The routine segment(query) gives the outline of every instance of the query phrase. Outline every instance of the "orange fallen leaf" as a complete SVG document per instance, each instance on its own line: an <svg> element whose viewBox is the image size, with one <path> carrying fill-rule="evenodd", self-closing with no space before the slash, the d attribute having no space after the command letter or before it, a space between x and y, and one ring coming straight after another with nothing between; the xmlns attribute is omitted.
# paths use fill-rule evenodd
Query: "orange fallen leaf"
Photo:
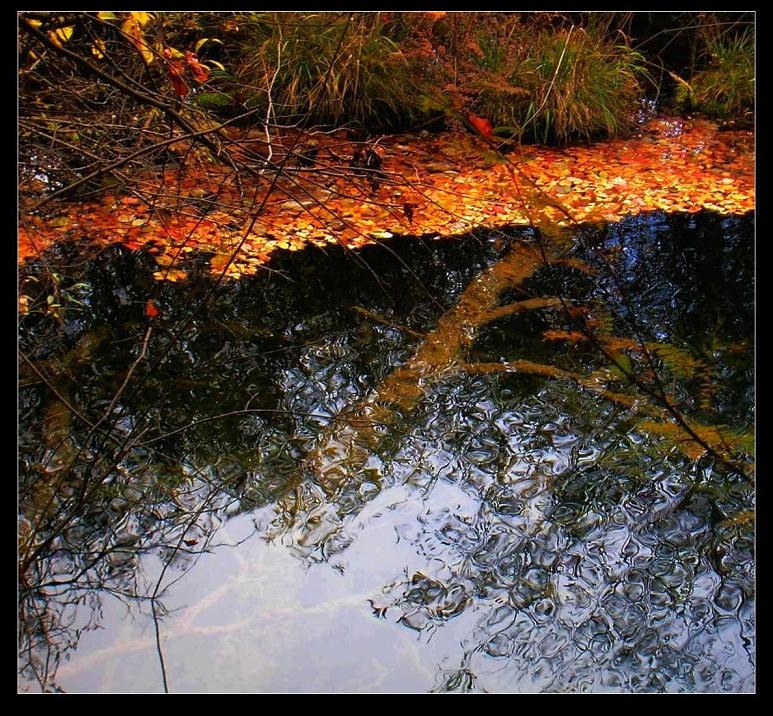
<svg viewBox="0 0 773 716"><path fill-rule="evenodd" d="M155 305L152 299L148 299L145 306L145 313L149 318L153 318L157 317L160 313L159 309Z"/></svg>
<svg viewBox="0 0 773 716"><path fill-rule="evenodd" d="M576 343L588 340L584 334L574 331L550 330L543 331L543 339L548 340L564 340L572 343Z"/></svg>
<svg viewBox="0 0 773 716"><path fill-rule="evenodd" d="M479 117L475 114L469 113L467 118L471 125L483 136L487 138L492 138L493 134L493 126L489 120Z"/></svg>

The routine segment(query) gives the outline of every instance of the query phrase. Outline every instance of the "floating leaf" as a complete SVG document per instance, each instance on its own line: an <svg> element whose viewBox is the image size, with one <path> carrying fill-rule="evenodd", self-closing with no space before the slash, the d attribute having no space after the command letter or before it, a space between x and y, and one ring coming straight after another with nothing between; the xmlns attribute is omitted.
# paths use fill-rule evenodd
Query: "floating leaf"
<svg viewBox="0 0 773 716"><path fill-rule="evenodd" d="M154 277L160 280L164 280L175 283L178 281L187 277L187 272L179 269L170 268L162 272L158 272L158 277L154 272Z"/></svg>
<svg viewBox="0 0 773 716"><path fill-rule="evenodd" d="M543 332L543 338L546 340L564 340L571 343L575 343L588 340L584 334L574 331L552 330L547 330Z"/></svg>
<svg viewBox="0 0 773 716"><path fill-rule="evenodd" d="M158 316L160 312L154 303L152 299L147 299L145 307L145 314L150 318L154 318Z"/></svg>
<svg viewBox="0 0 773 716"><path fill-rule="evenodd" d="M378 146L390 186L379 201L365 200L352 184L349 166L333 167L338 177L324 193L302 173L293 178L298 190L289 201L284 187L276 186L261 216L264 224L249 249L233 258L237 271L265 263L279 240L286 242L291 250L309 245L341 243L354 248L410 230L415 235L453 235L479 225L495 228L528 223L537 226L550 244L570 240L561 225L606 217L613 220L658 206L667 211L695 211L708 206L721 207L722 214L740 214L754 208L754 145L750 133L722 132L694 122L676 139L663 136L650 141L615 140L586 147L565 148L531 147L492 166L488 160L498 155L490 148L484 157L480 143L468 133L425 137L409 135L381 139ZM123 243L131 226L162 238L163 244L178 240L195 249L215 252L228 251L239 239L237 226L243 226L247 211L228 169L211 164L203 174L198 163L190 162L185 166L142 178L175 193L181 186L188 197L218 196L218 205L238 207L228 211L210 211L204 220L188 221L163 209L144 218L132 206L149 198L138 184L137 196L108 197L74 203L63 219L34 217L18 232L19 260L25 260L63 238L63 233L77 227L88 235L97 228L99 241ZM647 347L675 378L690 377L701 380L703 406L712 404L710 375L687 350L656 345ZM610 351L632 353L636 375L641 375L641 349L615 336L615 318L594 306L586 317L576 315ZM156 56L165 57L171 88L177 97L189 96L188 86L199 70L183 52L159 44ZM358 144L340 133L316 137L325 163L350 156ZM432 155L441 172L414 158L421 153ZM37 196L47 187L30 184L19 189ZM611 263L623 258L623 253L602 254ZM182 142L170 151L188 152L190 144ZM591 268L576 262L573 267L590 274ZM236 142L228 150L237 153L243 148ZM621 199L622 180L626 182L625 199ZM201 68L220 66L197 61Z"/></svg>
<svg viewBox="0 0 773 716"><path fill-rule="evenodd" d="M489 139L493 137L493 126L489 120L479 117L475 114L469 113L467 117L470 124L483 136Z"/></svg>

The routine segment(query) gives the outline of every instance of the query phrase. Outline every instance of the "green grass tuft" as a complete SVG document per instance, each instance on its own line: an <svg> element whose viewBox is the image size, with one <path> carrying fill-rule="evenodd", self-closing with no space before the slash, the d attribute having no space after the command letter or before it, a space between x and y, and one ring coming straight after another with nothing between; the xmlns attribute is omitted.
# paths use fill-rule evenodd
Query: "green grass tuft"
<svg viewBox="0 0 773 716"><path fill-rule="evenodd" d="M481 92L476 102L475 111L498 125L515 128L519 138L549 143L565 144L577 140L589 140L599 136L614 136L627 132L633 125L636 107L641 95L640 80L647 77L643 57L625 44L618 44L589 28L573 27L567 30L544 30L524 43L508 74L501 78L498 86L490 82L480 84Z"/></svg>
<svg viewBox="0 0 773 716"><path fill-rule="evenodd" d="M753 33L748 30L739 35L729 37L721 35L707 39L707 50L710 57L710 66L693 77L691 84L694 108L710 116L720 119L736 118L753 112L755 91L754 40Z"/></svg>
<svg viewBox="0 0 773 716"><path fill-rule="evenodd" d="M251 15L243 63L238 77L249 95L247 106L269 107L269 97L275 117L284 121L305 118L316 123L331 125L354 124L371 127L405 125L423 113L419 96L412 89L414 74L409 61L399 46L389 35L378 13L348 14L337 13L321 14L286 13Z"/></svg>

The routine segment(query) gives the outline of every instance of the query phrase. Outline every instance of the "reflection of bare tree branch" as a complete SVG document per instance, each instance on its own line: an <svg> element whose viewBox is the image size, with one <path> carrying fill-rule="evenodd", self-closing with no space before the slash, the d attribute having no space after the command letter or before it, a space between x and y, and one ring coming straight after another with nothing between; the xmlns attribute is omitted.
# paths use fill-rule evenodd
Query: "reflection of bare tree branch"
<svg viewBox="0 0 773 716"><path fill-rule="evenodd" d="M113 397L104 414L91 428L93 432L113 411L116 404L131 378L136 368L139 364L146 356L148 344L152 331L152 325L149 325L145 332L139 355L129 368L123 381Z"/></svg>
<svg viewBox="0 0 773 716"><path fill-rule="evenodd" d="M47 377L43 375L33 361L22 351L18 353L24 361L30 368L59 400L62 404L66 406L70 412L85 424L91 428L95 427L92 423L80 413L80 411L71 404L56 388Z"/></svg>
<svg viewBox="0 0 773 716"><path fill-rule="evenodd" d="M180 564L180 556L199 555L205 551L217 529L218 522L207 517L222 509L228 498L221 483L211 481L200 471L187 491L180 485L169 493L149 488L135 495L137 481L128 481L124 488L133 499L122 499L125 508L109 505L105 509L109 516L102 524L86 525L86 515L79 515L80 524L73 522L58 541L58 547L41 555L20 578L20 653L27 659L23 669L36 678L44 691L56 688L53 681L62 651L75 647L81 629L75 620L83 618L84 610L92 610L92 620L97 618L100 593L111 594L120 599L141 604L150 601L152 616L157 629L163 608L160 600L164 589L179 579L195 565L195 561ZM149 588L142 587L139 578L140 555L158 551L165 553L162 574ZM80 566L68 579L52 578L50 574L58 559L69 559ZM183 567L183 572L165 586L162 581L172 563ZM161 652L162 673L166 689L167 677ZM186 540L196 542L196 552L186 546ZM97 599L90 607L85 601L87 597Z"/></svg>
<svg viewBox="0 0 773 716"><path fill-rule="evenodd" d="M360 306L350 306L350 309L367 317L374 322L382 324L421 339L425 339L426 335L404 326L398 325L378 315L371 311Z"/></svg>

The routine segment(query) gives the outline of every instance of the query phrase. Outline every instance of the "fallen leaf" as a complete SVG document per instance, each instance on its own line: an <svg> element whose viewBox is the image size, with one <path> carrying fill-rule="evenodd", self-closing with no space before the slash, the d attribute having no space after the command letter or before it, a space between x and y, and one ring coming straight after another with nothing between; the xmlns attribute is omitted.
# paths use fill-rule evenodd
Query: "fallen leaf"
<svg viewBox="0 0 773 716"><path fill-rule="evenodd" d="M148 299L145 306L145 314L150 318L154 318L158 316L160 312L158 308L155 305L152 299Z"/></svg>
<svg viewBox="0 0 773 716"><path fill-rule="evenodd" d="M486 138L492 138L493 134L493 126L489 120L479 117L475 114L469 113L467 117L469 122L480 134Z"/></svg>

